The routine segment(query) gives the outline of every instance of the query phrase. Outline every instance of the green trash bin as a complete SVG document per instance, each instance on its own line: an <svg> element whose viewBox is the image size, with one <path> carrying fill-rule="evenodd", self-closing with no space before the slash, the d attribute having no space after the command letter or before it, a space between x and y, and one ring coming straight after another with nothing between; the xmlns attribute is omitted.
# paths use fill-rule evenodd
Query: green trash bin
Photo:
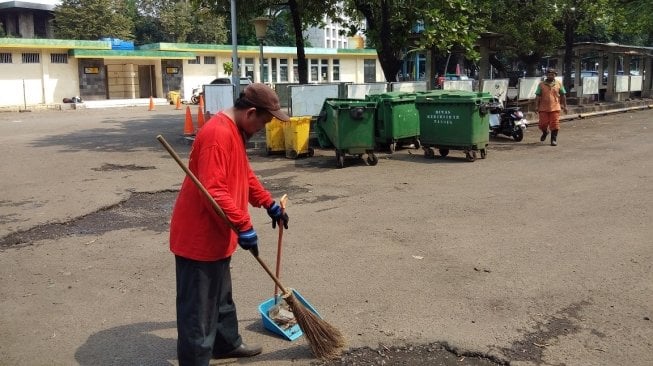
<svg viewBox="0 0 653 366"><path fill-rule="evenodd" d="M415 100L417 93L403 92L387 92L389 93L367 95L366 99L377 103L375 118L375 139L378 147L387 148L391 154L399 147L405 144L413 144L416 149L420 149L420 142L419 138L420 132L419 115L415 105Z"/></svg>
<svg viewBox="0 0 653 366"><path fill-rule="evenodd" d="M367 164L372 165L378 164L378 159L374 153L374 115L376 107L376 103L369 101L357 99L348 99L326 98L316 123L316 130L321 147L334 146L336 155L337 167L344 168L344 159L346 154L352 155L362 158L363 154L367 154Z"/></svg>
<svg viewBox="0 0 653 366"><path fill-rule="evenodd" d="M420 126L420 139L425 157L435 157L434 149L438 149L440 155L444 157L448 155L450 150L463 150L468 161L475 161L479 150L481 158L485 158L487 154L487 149L489 142L489 104L492 99L491 94L465 91L436 91L417 95L415 104L419 114Z"/></svg>

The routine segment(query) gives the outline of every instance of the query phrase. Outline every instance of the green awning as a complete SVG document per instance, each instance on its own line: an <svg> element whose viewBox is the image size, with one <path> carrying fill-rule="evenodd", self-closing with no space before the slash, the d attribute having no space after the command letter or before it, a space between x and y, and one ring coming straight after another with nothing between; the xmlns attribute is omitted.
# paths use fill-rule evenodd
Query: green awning
<svg viewBox="0 0 653 366"><path fill-rule="evenodd" d="M69 56L77 58L94 58L117 59L196 59L195 53L189 52L161 51L135 50L99 50L77 49L72 49L68 51Z"/></svg>

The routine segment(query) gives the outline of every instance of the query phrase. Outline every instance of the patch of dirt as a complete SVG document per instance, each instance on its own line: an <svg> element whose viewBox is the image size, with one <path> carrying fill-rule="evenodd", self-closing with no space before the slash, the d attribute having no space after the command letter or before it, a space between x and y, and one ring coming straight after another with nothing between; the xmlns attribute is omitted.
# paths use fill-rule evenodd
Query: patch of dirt
<svg viewBox="0 0 653 366"><path fill-rule="evenodd" d="M165 191L155 193L133 193L130 198L115 205L107 207L93 213L62 223L53 223L37 226L25 231L12 233L0 239L0 248L30 245L39 240L52 239L71 235L84 234L101 234L120 229L141 227L141 228L158 232L163 232L169 229L169 220L178 191Z"/></svg>
<svg viewBox="0 0 653 366"><path fill-rule="evenodd" d="M381 345L375 349L368 347L349 350L337 359L333 360L312 362L311 365L316 366L353 365L361 366L384 365L430 366L495 366L499 365L504 366L509 365L509 363L487 356L476 354L460 353L450 347L446 344L438 343L429 343L431 344L417 345L387 346Z"/></svg>
<svg viewBox="0 0 653 366"><path fill-rule="evenodd" d="M132 171L151 170L156 168L153 166L138 166L134 164L124 165L105 163L99 168L93 168L90 170L99 171L117 171L119 170Z"/></svg>

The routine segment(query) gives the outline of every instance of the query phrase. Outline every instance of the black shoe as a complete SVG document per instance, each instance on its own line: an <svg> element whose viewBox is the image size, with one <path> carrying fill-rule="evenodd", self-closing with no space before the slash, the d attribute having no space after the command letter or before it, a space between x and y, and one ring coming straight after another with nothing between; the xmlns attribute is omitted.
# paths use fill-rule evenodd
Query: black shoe
<svg viewBox="0 0 653 366"><path fill-rule="evenodd" d="M242 342L241 345L229 352L225 354L214 355L213 358L216 359L238 358L245 357L251 357L260 354L262 351L262 347L258 345L248 345Z"/></svg>
<svg viewBox="0 0 653 366"><path fill-rule="evenodd" d="M548 131L543 131L543 132L540 138L540 141L543 142L545 141L548 135Z"/></svg>
<svg viewBox="0 0 653 366"><path fill-rule="evenodd" d="M551 143L550 141L551 146L557 146L557 140L558 130L553 130L551 133Z"/></svg>

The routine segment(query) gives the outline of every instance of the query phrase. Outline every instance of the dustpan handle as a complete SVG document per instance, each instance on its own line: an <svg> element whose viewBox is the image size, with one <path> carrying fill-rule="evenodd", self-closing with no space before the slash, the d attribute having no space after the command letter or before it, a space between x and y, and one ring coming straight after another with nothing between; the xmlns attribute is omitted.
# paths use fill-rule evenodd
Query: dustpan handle
<svg viewBox="0 0 653 366"><path fill-rule="evenodd" d="M216 213L228 224L231 229L238 233L237 229L229 219L221 208L202 184L183 162L178 155L161 134L156 137L156 138L163 146L186 174L193 182L211 204ZM266 264L260 257L252 253L255 258L279 288L280 288L285 296L291 293L285 288L277 277L272 272Z"/></svg>

